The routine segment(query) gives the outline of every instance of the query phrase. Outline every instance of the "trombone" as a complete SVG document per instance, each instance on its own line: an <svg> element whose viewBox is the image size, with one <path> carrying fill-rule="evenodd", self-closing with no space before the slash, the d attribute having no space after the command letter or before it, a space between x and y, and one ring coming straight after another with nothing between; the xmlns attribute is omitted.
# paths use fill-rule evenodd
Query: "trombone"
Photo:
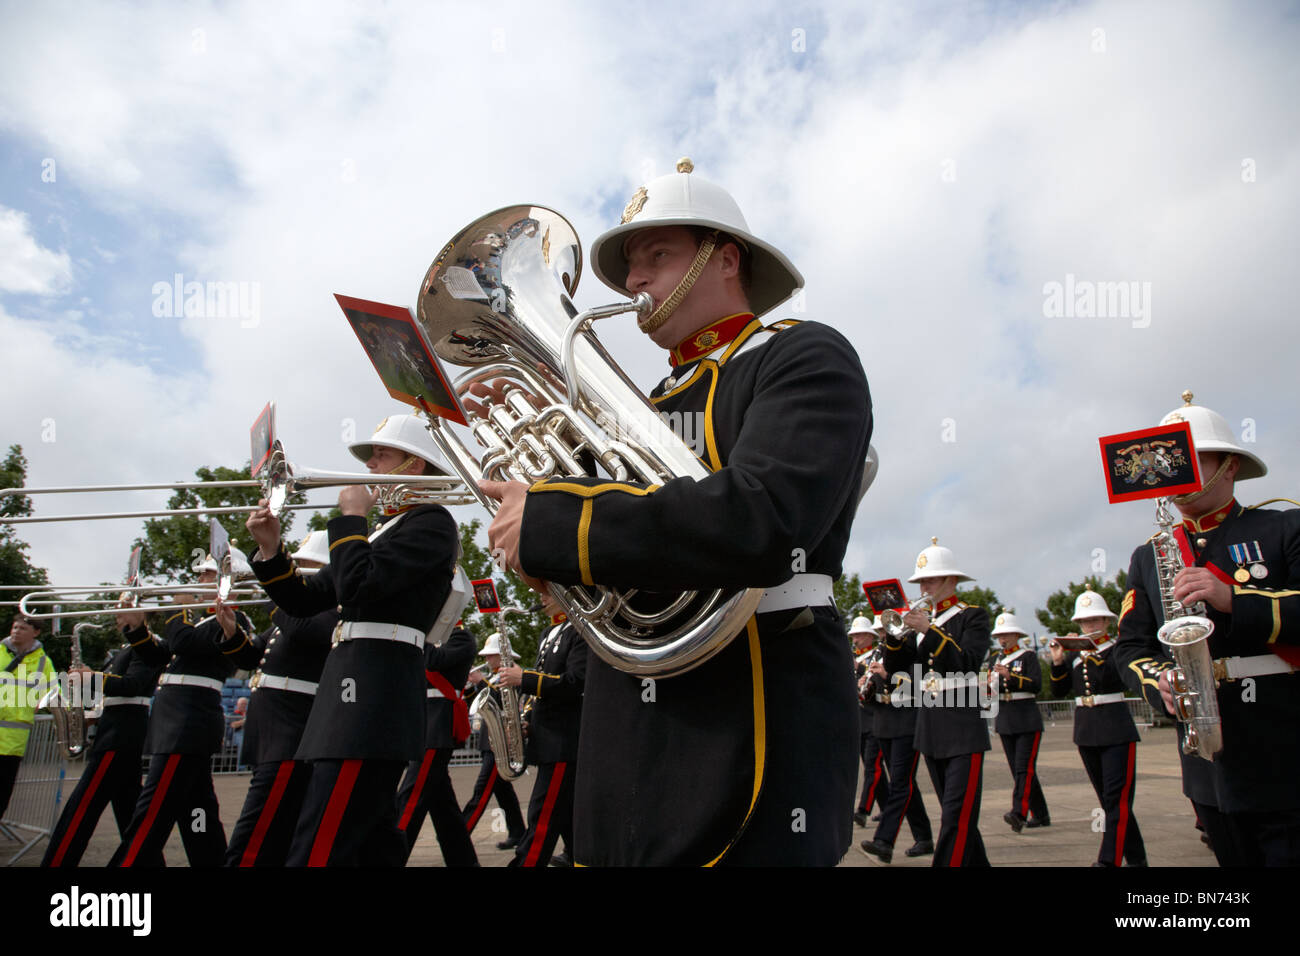
<svg viewBox="0 0 1300 956"><path fill-rule="evenodd" d="M288 510L308 509L323 510L333 505L289 504L288 499L293 494L318 488L363 485L380 487L380 503L386 507L399 508L415 504L440 504L446 506L473 504L478 500L458 477L448 476L376 475L295 467L285 456L281 443L276 440L264 478L216 481L55 487L28 487L0 489L0 496L66 493L92 493L117 491L234 488L259 488L278 519ZM255 505L70 515L0 518L0 524L34 523L56 521L236 514L250 514L260 509Z"/></svg>
<svg viewBox="0 0 1300 956"><path fill-rule="evenodd" d="M187 606L179 603L163 603L141 604L139 600L141 596L156 597L179 594L187 594L216 599L219 595L219 584L204 586L143 586L123 587L99 585L92 593L119 591L119 597L110 599L94 598L58 597L62 594L76 594L90 589L52 589L30 592L18 602L19 611L28 618L41 619L90 617L133 611L153 612ZM224 606L243 606L264 604L270 599L258 588L240 585L229 592L233 600L222 600ZM44 607L58 605L63 601L77 604L112 605L71 610L32 611L31 606Z"/></svg>

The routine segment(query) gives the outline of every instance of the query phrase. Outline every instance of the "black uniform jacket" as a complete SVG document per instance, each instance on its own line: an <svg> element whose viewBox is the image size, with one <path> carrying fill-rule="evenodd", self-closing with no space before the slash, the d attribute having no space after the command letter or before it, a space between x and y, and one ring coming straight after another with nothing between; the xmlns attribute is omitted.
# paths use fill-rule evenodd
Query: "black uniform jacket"
<svg viewBox="0 0 1300 956"><path fill-rule="evenodd" d="M1081 652L1067 651L1061 665L1052 664L1050 672L1052 691L1055 697L1098 695L1123 692L1125 688L1114 654L1115 639L1104 641L1099 650ZM1092 706L1077 705L1073 714L1073 742L1078 746L1108 746L1140 740L1127 703L1123 701Z"/></svg>
<svg viewBox="0 0 1300 956"><path fill-rule="evenodd" d="M165 665L164 674L198 676L223 682L234 674L236 667L232 656L249 641L253 626L245 614L236 611L237 627L232 637L227 640L215 616L200 617L203 608L190 606L169 612L164 621L164 637L134 644L133 648L148 664ZM222 746L225 722L221 691L206 687L160 683L155 694L144 749L144 753L211 754Z"/></svg>
<svg viewBox="0 0 1300 956"><path fill-rule="evenodd" d="M764 331L755 319L735 340L700 361L678 367L650 396L713 473L698 481L683 477L648 486L601 479L551 479L530 488L523 517L520 554L524 569L547 580L668 590L777 586L799 571L839 577L853 519L872 425L869 391L859 358L841 334L819 323L779 323ZM756 615L726 648L689 673L647 683L590 658L585 688L575 801L575 860L598 865L703 864L717 861L834 864L850 846L860 736L852 658L839 613L828 606Z"/></svg>
<svg viewBox="0 0 1300 956"><path fill-rule="evenodd" d="M336 606L342 620L401 624L428 633L449 593L458 542L456 523L441 505L421 505L388 519L398 523L369 540L366 520L359 516L339 516L329 521L330 563L310 577L301 575L283 548L269 560L251 563L269 596L288 614L306 618ZM339 642L329 653L296 759L373 759L407 761L420 759L424 751L425 679L422 650L415 645L392 640L358 639Z"/></svg>
<svg viewBox="0 0 1300 956"><path fill-rule="evenodd" d="M440 646L425 644L424 661L427 687L435 689L435 677L441 677L439 689L445 690L446 685L457 691L465 686L472 663L477 653L477 645L472 634L463 628L454 629ZM426 691L425 724L425 745L428 749L455 748L464 740L457 740L453 731L456 701L445 697L428 697Z"/></svg>
<svg viewBox="0 0 1300 956"><path fill-rule="evenodd" d="M1206 616L1216 625L1208 640L1212 658L1243 657L1278 653L1295 659L1300 637L1300 510L1244 509L1234 500L1227 508L1182 527L1196 565L1214 569L1232 585L1231 614L1207 608ZM1194 800L1214 806L1227 813L1276 811L1300 807L1297 770L1300 760L1300 673L1258 676L1249 681L1221 681L1217 693L1224 747L1212 763L1194 755L1183 757L1184 791ZM1167 713L1158 691L1159 673L1173 664L1155 635L1164 621L1152 547L1146 543L1133 552L1120 623L1120 640L1115 652L1130 686L1141 690L1158 713ZM1245 564L1263 564L1265 575L1240 584L1232 577L1238 566L1232 555L1233 545L1249 545L1251 554L1263 559Z"/></svg>
<svg viewBox="0 0 1300 956"><path fill-rule="evenodd" d="M162 668L161 663L150 664L128 643L113 654L104 670L103 692L105 697L150 698L154 695ZM98 721L93 752L112 750L142 752L146 736L149 714L149 704L134 704L106 705ZM153 640L146 628L142 626L125 634L128 642L136 641L143 642Z"/></svg>
<svg viewBox="0 0 1300 956"><path fill-rule="evenodd" d="M881 701L880 696L888 686L885 679L877 675L871 675L862 683L863 677L867 675L871 664L877 661L883 661L884 646L879 640L866 652L866 656L861 664L855 664L855 674L862 689L860 695L860 729L863 734L874 734L877 712L888 705Z"/></svg>
<svg viewBox="0 0 1300 956"><path fill-rule="evenodd" d="M243 748L244 762L253 765L294 759L314 701L314 695L278 688L257 686L261 675L291 678L318 684L330 648L332 633L340 615L334 607L308 618L293 618L277 607L272 613L272 627L260 634L235 657L238 667L257 670L252 679L253 688L247 712Z"/></svg>
<svg viewBox="0 0 1300 956"><path fill-rule="evenodd" d="M988 725L979 706L979 693L972 683L970 688L957 691L940 691L933 707L922 699L921 690L912 685L912 706L917 710L915 748L928 756L941 759L989 750ZM991 645L989 614L982 608L958 603L960 610L939 624L934 623L917 642L914 661L910 661L914 685L918 664L920 675L936 672L943 678L955 679L968 675L977 675ZM892 672L904 662L904 656L890 642L886 642L886 667ZM942 601L932 620L939 621L947 609ZM945 706L950 703L961 706Z"/></svg>
<svg viewBox="0 0 1300 956"><path fill-rule="evenodd" d="M587 668L588 646L569 623L564 623L550 628L539 645L536 668L524 671L521 690L533 698L527 718L528 724L527 752L530 763L539 764L576 760L578 753L578 743L583 691Z"/></svg>
<svg viewBox="0 0 1300 956"><path fill-rule="evenodd" d="M1043 723L1036 699L1011 700L1001 699L1001 694L1018 693L1038 694L1042 686L1042 672L1040 660L1032 649L1018 648L1007 654L1000 654L994 664L1005 663L1010 672L1009 676L1001 679L997 715L995 719L995 731L999 734L1011 735L1043 731Z"/></svg>
<svg viewBox="0 0 1300 956"><path fill-rule="evenodd" d="M878 705L874 711L873 735L878 739L915 738L917 708L912 704L913 684L913 665L916 660L917 634L909 629L896 639L885 637L879 645L881 660L887 670L888 678L873 677L871 685Z"/></svg>

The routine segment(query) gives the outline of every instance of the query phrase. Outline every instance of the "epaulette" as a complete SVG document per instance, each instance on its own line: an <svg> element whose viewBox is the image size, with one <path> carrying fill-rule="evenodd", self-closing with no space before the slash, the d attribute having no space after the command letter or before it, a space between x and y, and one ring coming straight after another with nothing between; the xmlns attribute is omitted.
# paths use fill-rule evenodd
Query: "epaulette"
<svg viewBox="0 0 1300 956"><path fill-rule="evenodd" d="M1257 509L1269 504L1280 502L1287 502L1300 508L1300 503L1292 499L1283 497L1279 497L1266 500L1257 504L1249 506L1244 509L1246 511Z"/></svg>

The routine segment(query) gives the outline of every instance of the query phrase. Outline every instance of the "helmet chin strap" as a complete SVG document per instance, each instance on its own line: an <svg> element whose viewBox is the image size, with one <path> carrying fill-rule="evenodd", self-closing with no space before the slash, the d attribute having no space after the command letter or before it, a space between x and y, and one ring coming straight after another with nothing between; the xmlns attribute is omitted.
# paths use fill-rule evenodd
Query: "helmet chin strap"
<svg viewBox="0 0 1300 956"><path fill-rule="evenodd" d="M1223 457L1223 461L1210 480L1197 492L1173 497L1172 500L1176 505L1181 507L1193 503L1207 493L1218 481L1224 474L1230 464L1237 456L1229 454Z"/></svg>
<svg viewBox="0 0 1300 956"><path fill-rule="evenodd" d="M670 296L648 316L638 320L638 326L643 333L651 334L659 329L668 319L684 299L702 272L716 246L717 232L715 231L704 239L690 267Z"/></svg>

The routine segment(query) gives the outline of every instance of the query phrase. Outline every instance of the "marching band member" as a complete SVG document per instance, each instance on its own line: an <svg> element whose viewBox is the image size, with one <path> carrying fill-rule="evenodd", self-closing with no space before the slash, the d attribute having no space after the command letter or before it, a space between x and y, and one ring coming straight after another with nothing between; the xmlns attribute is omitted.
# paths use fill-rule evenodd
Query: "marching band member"
<svg viewBox="0 0 1300 956"><path fill-rule="evenodd" d="M37 637L41 631L37 619L29 618L19 613L12 619L10 635L0 642L0 820L7 808L34 723L35 701L30 700L32 689L41 689L42 694L54 684L55 676L53 666Z"/></svg>
<svg viewBox="0 0 1300 956"><path fill-rule="evenodd" d="M1112 651L1116 639L1106 637L1109 622L1116 619L1101 594L1086 589L1077 598L1072 620L1078 622L1085 637L1092 637L1097 643L1094 651L1067 652L1056 642L1050 643L1052 691L1058 698L1073 692L1076 701L1073 738L1105 813L1105 831L1095 866L1121 866L1124 859L1132 866L1146 866L1145 846L1132 810L1135 793L1137 730L1124 697L1123 683Z"/></svg>
<svg viewBox="0 0 1300 956"><path fill-rule="evenodd" d="M247 616L218 602L213 615L198 619L192 594L178 593L174 599L180 607L166 614L162 641L152 638L132 645L145 662L165 666L151 710L144 752L151 754L149 773L136 804L132 822L108 866L133 867L157 863L174 824L179 826L190 867L221 866L227 845L211 773L211 755L222 747L225 725L221 691L225 680L237 670L232 656L248 644L253 627ZM214 584L218 576L218 567L210 554L200 566L199 583ZM124 612L123 621L132 622L133 616Z"/></svg>
<svg viewBox="0 0 1300 956"><path fill-rule="evenodd" d="M154 640L144 623L144 611L118 613L116 621L126 643L111 656L103 672L103 713L98 722L95 741L75 790L67 802L49 839L42 866L78 866L105 808L111 803L120 836L125 838L140 794L142 760L151 703L162 668L161 663L148 663L135 647Z"/></svg>
<svg viewBox="0 0 1300 956"><path fill-rule="evenodd" d="M1036 700L1042 685L1041 667L1037 654L1029 649L1019 647L1020 637L1029 635L1019 624L1014 613L1005 612L997 616L992 634L1001 644L1001 652L996 659L990 678L1000 701L994 727L999 736L1013 777L1012 808L1003 818L1017 834L1026 826L1032 828L1050 826L1050 817L1037 772L1037 757L1044 725Z"/></svg>
<svg viewBox="0 0 1300 956"><path fill-rule="evenodd" d="M272 626L234 656L238 667L254 670L244 740L244 762L254 767L241 814L232 833L225 860L227 866L284 866L307 789L312 767L306 762L295 758L314 701L339 614L334 606L307 618L292 618L278 607L271 612ZM329 562L328 535L325 531L311 531L291 556L300 568L322 568Z"/></svg>
<svg viewBox="0 0 1300 956"><path fill-rule="evenodd" d="M432 820L446 866L478 866L478 858L464 822L449 773L453 751L467 739L470 733L468 711L461 688L465 686L476 648L473 636L462 627L456 627L440 647L426 641L424 665L426 679L429 685L426 689L425 750L421 760L411 762L397 794L398 827L406 837L408 855L415 845L426 813Z"/></svg>
<svg viewBox="0 0 1300 956"><path fill-rule="evenodd" d="M1300 678L1291 665L1300 662L1295 649L1300 633L1300 510L1271 510L1257 506L1244 508L1235 500L1235 483L1265 475L1266 465L1239 444L1224 418L1209 408L1191 404L1192 394L1184 393L1185 405L1167 414L1160 424L1187 421L1205 480L1201 491L1172 499L1184 519L1175 531L1186 565L1173 580L1173 597L1184 605L1203 600L1214 629L1208 639L1210 652L1225 670L1216 692L1222 728L1223 749L1212 762L1195 755L1182 755L1184 793L1192 800L1221 866L1300 865L1300 789L1294 784L1300 749ZM1160 585L1151 546L1143 545L1133 551L1115 655L1130 686L1143 692L1153 708L1174 713L1168 673L1173 662L1155 635L1164 619Z"/></svg>
<svg viewBox="0 0 1300 956"><path fill-rule="evenodd" d="M358 485L344 487L339 496L340 515L329 522L330 564L309 578L300 573L281 543L279 522L266 504L246 522L260 549L251 565L269 596L289 615L306 618L337 605L341 616L296 757L312 764L312 774L287 861L288 866L403 865L407 844L397 827L395 795L404 767L424 754L424 693L423 642L449 594L458 547L457 525L445 508L431 504L411 506L385 515L378 530L368 536L367 516L379 494ZM427 431L416 416L396 415L383 420L370 440L352 444L349 449L375 474L446 473Z"/></svg>
<svg viewBox="0 0 1300 956"><path fill-rule="evenodd" d="M984 751L989 749L988 729L979 705L977 674L991 643L988 614L983 608L966 605L957 598L956 584L974 579L956 568L952 551L933 542L917 556L916 569L909 582L919 582L922 594L930 598L932 612L914 607L903 616L904 623L918 635L912 672L922 674L922 686L912 688L912 706L917 708L915 749L925 756L928 771L942 809L941 825L933 862L935 866L988 866L988 861L978 827ZM901 662L901 653L886 643L886 665L891 671Z"/></svg>
<svg viewBox="0 0 1300 956"><path fill-rule="evenodd" d="M904 852L909 858L934 853L933 830L923 799L915 780L920 754L914 747L917 709L912 705L912 687L911 668L915 660L917 635L909 630L895 638L890 638L877 617L876 628L882 635L881 657L868 663L870 675L868 692L873 695L878 706L874 710L873 731L888 769L888 789L881 799L881 817L873 837L859 844L862 850L888 863L892 860L894 846L904 818L907 819L914 843Z"/></svg>
<svg viewBox="0 0 1300 956"><path fill-rule="evenodd" d="M803 280L784 255L752 234L731 195L696 176L685 159L675 173L647 183L627 206L622 223L596 239L591 257L597 277L622 294L648 293L656 307L639 325L668 356L673 373L650 393L657 410L695 421L700 455L713 472L702 480L676 479L659 486L567 476L534 484L483 482L484 492L503 501L488 534L510 567L546 581L674 590L726 587L767 587L763 605L734 639L711 659L686 673L651 682L590 659L583 707L575 813L575 863L596 865L835 864L850 845L857 777L859 720L850 653L832 597L860 494L872 423L867 381L853 347L835 329L813 322L779 322L765 329L758 318L796 292Z"/></svg>
<svg viewBox="0 0 1300 956"><path fill-rule="evenodd" d="M870 619L861 616L855 618L849 630L855 654L855 675L858 680L861 725L860 752L864 774L863 789L854 816L855 825L867 827L872 808L878 802L882 807L887 802L889 789L882 751L872 731L875 709L879 706L869 685L871 676L868 664L880 659L882 651L874 646L877 634Z"/></svg>
<svg viewBox="0 0 1300 956"><path fill-rule="evenodd" d="M467 833L472 833L490 801L494 796L504 817L507 837L496 845L499 850L514 849L522 839L526 829L518 798L511 782L499 774L487 732L483 731L479 736L479 747L481 754L480 770L473 793L462 811ZM500 634L495 632L489 636L480 654L485 658L488 669L488 679L476 669L469 673L465 700L470 703L480 693L491 693L490 678L498 674L501 668ZM510 652L513 660L519 657L512 648Z"/></svg>
<svg viewBox="0 0 1300 956"><path fill-rule="evenodd" d="M574 779L577 775L578 741L583 689L587 665L587 645L568 621L561 608L547 590L542 592L542 608L551 615L552 625L539 644L536 668L526 671L513 664L503 669L501 681L504 686L516 687L533 698L526 720L526 754L538 771L529 805L527 832L517 846L511 866L544 867L550 861L558 839L563 836L568 847L572 839Z"/></svg>

